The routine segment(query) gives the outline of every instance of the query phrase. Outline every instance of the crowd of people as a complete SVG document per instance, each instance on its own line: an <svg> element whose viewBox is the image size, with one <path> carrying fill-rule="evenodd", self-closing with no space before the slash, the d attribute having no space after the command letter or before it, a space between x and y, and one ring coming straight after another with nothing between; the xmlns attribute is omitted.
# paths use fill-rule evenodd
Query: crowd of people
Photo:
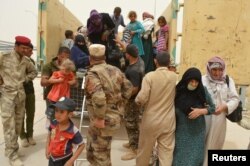
<svg viewBox="0 0 250 166"><path fill-rule="evenodd" d="M129 23L125 25L120 6L116 7L113 14L100 13L96 10L91 10L86 26L77 27L77 35L71 30L65 30L65 38L58 50L57 56L43 66L41 76L41 85L44 89L44 99L46 103L46 110L48 135L46 145L46 157L50 166L71 166L86 146L87 159L92 166L111 166L111 144L114 133L120 129L121 123L124 119L128 142L122 145L129 150L120 159L127 160L136 159L136 166L158 165L165 166L194 166L207 165L207 155L208 149L222 149L225 140L226 128L226 115L232 113L238 105L239 99L233 79L229 77L230 87L226 82L226 65L222 58L215 56L207 61L207 74L203 76L198 68L192 67L187 69L179 82L175 70L171 64L171 59L168 49L169 28L164 15L158 18L159 29L154 42L152 36L155 30L154 16L147 12L142 13L143 22L137 21L137 13L133 11L128 12ZM22 147L37 144L33 137L33 125L35 109L35 100L34 89L32 81L37 75L34 63L31 58L33 46L29 38L17 35L14 50L10 53L0 54L1 116L4 130L5 148L5 156L9 158L10 165L17 166L23 166L18 154L19 145L17 140L20 135ZM76 102L70 97L70 87L78 86L76 72L83 69L88 69L83 84L86 101L85 105L89 116L89 125L86 144L81 134L70 118L76 107ZM122 38L117 37L119 24L124 27ZM152 162L155 153L157 156L156 162ZM26 116L26 123L24 123L24 112ZM76 146L76 151L72 150L73 145Z"/></svg>

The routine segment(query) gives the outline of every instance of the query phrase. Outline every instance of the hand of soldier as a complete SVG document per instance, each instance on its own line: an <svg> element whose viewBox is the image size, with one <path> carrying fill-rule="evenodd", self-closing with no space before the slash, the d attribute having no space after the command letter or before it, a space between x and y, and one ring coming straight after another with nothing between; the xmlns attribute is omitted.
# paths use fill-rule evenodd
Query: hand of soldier
<svg viewBox="0 0 250 166"><path fill-rule="evenodd" d="M70 85L76 85L77 83L78 82L74 79L70 81L68 81L69 86Z"/></svg>
<svg viewBox="0 0 250 166"><path fill-rule="evenodd" d="M65 80L62 78L58 78L58 79L57 83L61 83Z"/></svg>
<svg viewBox="0 0 250 166"><path fill-rule="evenodd" d="M40 81L41 86L46 87L44 86L49 86L50 85L49 78L48 76L41 76L41 83Z"/></svg>
<svg viewBox="0 0 250 166"><path fill-rule="evenodd" d="M95 118L94 121L94 126L98 128L105 128L105 120L103 119Z"/></svg>

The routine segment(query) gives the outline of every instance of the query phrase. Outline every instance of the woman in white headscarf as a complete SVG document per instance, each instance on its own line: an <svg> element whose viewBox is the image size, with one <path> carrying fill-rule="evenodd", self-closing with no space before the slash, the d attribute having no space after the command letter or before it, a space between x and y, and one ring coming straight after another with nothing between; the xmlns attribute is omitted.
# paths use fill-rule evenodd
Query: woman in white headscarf
<svg viewBox="0 0 250 166"><path fill-rule="evenodd" d="M206 87L212 98L216 107L215 113L211 115L205 115L206 125L206 140L205 157L203 165L207 165L207 155L209 149L222 149L225 140L226 130L226 115L231 113L237 108L239 101L239 97L237 93L233 79L229 77L229 87L226 82L226 77L225 64L224 60L219 57L214 57L208 60L207 67L207 74L202 77L202 81L204 86Z"/></svg>
<svg viewBox="0 0 250 166"><path fill-rule="evenodd" d="M144 51L144 56L142 56L143 62L144 60L145 68L145 73L147 73L151 71L154 71L155 69L154 59L153 54L153 49L152 34L154 31L154 27L155 25L154 20L154 16L150 14L147 12L143 12L142 16L143 20L142 24L145 30L142 35L142 40Z"/></svg>

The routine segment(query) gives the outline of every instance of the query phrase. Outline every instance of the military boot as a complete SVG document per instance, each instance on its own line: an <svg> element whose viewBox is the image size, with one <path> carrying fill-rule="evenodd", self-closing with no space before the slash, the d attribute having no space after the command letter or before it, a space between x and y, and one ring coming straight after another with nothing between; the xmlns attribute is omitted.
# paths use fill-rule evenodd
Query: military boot
<svg viewBox="0 0 250 166"><path fill-rule="evenodd" d="M13 159L9 159L9 162L11 166L24 166L23 162L17 157Z"/></svg>
<svg viewBox="0 0 250 166"><path fill-rule="evenodd" d="M122 146L125 148L129 149L130 147L130 145L128 141L126 144L125 142Z"/></svg>
<svg viewBox="0 0 250 166"><path fill-rule="evenodd" d="M121 155L121 160L131 160L136 158L137 154L137 150L128 149L130 150L127 152L122 156Z"/></svg>
<svg viewBox="0 0 250 166"><path fill-rule="evenodd" d="M21 143L22 147L28 147L29 145L29 143L27 139L25 138L26 139L21 139Z"/></svg>
<svg viewBox="0 0 250 166"><path fill-rule="evenodd" d="M36 141L32 138L34 137L29 137L28 139L28 143L31 145L36 145Z"/></svg>
<svg viewBox="0 0 250 166"><path fill-rule="evenodd" d="M21 158L25 156L24 152L18 151L17 153L18 157L20 157Z"/></svg>

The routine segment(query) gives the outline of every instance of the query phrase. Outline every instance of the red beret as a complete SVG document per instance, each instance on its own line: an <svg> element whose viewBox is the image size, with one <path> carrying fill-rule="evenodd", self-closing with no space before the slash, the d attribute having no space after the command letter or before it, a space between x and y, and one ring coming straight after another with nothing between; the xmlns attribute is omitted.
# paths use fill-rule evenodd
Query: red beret
<svg viewBox="0 0 250 166"><path fill-rule="evenodd" d="M20 44L29 46L31 44L31 40L28 38L24 36L17 36L15 37L16 43L16 44Z"/></svg>

